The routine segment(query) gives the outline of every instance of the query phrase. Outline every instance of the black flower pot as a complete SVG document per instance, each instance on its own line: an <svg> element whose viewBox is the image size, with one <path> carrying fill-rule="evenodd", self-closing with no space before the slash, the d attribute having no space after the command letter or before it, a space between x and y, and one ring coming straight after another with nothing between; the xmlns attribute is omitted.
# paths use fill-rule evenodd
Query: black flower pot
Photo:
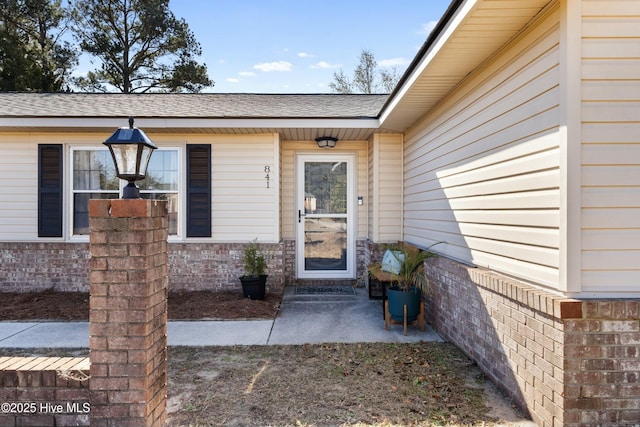
<svg viewBox="0 0 640 427"><path fill-rule="evenodd" d="M263 275L259 276L241 276L240 279L242 285L243 293L244 297L254 300L263 300L265 297L267 275Z"/></svg>

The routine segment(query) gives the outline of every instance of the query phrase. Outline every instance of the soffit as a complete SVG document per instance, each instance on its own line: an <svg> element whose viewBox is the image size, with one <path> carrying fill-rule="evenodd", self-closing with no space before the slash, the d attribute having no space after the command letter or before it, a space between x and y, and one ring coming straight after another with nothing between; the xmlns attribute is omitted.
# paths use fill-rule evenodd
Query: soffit
<svg viewBox="0 0 640 427"><path fill-rule="evenodd" d="M278 133L281 141L312 141L321 136L330 136L335 137L342 141L362 141L367 140L375 133L389 133L378 129L378 120L372 120L371 126L367 127L292 127L255 127L251 128L241 127L199 127L179 128L173 127L163 128L149 127L142 125L138 126L147 133L178 134L233 135L268 134ZM105 138L109 136L115 128L122 127L122 122L110 127L97 127L93 126L80 128L63 126L57 127L29 126L0 126L1 130L9 133L34 132L92 133L105 133ZM140 125L136 121L136 126Z"/></svg>
<svg viewBox="0 0 640 427"><path fill-rule="evenodd" d="M464 0L434 40L428 40L421 52L403 78L404 82L393 93L381 113L381 129L389 131L403 132L438 104L442 98L454 88L469 74L524 30L529 24L551 1L547 0Z"/></svg>

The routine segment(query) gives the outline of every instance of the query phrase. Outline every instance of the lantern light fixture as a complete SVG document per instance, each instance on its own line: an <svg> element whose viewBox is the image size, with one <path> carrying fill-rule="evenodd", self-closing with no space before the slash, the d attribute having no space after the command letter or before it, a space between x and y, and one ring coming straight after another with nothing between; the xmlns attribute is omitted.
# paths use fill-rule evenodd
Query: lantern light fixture
<svg viewBox="0 0 640 427"><path fill-rule="evenodd" d="M123 127L116 130L103 144L109 148L112 157L116 168L116 174L118 178L129 182L123 189L122 199L134 199L140 197L139 190L134 181L145 179L148 165L152 153L157 147L147 136L143 131L134 126L134 118L129 116L129 127Z"/></svg>
<svg viewBox="0 0 640 427"><path fill-rule="evenodd" d="M336 144L337 144L338 138L327 136L323 136L315 139L317 144L319 148L335 148Z"/></svg>

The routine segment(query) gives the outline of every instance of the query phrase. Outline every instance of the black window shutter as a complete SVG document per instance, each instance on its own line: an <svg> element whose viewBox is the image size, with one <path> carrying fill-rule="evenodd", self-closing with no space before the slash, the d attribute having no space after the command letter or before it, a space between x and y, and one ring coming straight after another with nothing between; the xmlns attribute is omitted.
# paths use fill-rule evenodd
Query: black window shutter
<svg viewBox="0 0 640 427"><path fill-rule="evenodd" d="M62 189L63 187L62 144L38 144L38 237L62 237L63 208L63 194Z"/></svg>
<svg viewBox="0 0 640 427"><path fill-rule="evenodd" d="M207 144L187 144L187 237L211 237L211 146Z"/></svg>

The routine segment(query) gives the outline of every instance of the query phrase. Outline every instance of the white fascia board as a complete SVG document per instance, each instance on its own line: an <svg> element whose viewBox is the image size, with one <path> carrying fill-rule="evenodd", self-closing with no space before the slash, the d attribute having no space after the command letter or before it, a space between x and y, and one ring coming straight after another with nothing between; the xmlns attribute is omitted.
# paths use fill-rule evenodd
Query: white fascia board
<svg viewBox="0 0 640 427"><path fill-rule="evenodd" d="M338 128L379 129L380 121L376 118L350 118L346 119L334 118L323 118L319 119L307 118L298 119L294 118L239 119L227 118L149 118L141 117L135 119L135 125L140 128L157 129L169 128L174 129L215 128ZM5 128L75 128L79 129L88 128L100 128L111 129L127 126L127 118L70 118L48 117L25 117L13 118L1 117L0 122L0 129Z"/></svg>
<svg viewBox="0 0 640 427"><path fill-rule="evenodd" d="M383 124L391 113L404 98L424 72L431 62L443 48L445 44L452 36L461 24L466 18L469 13L475 6L478 0L468 0L462 5L432 46L428 50L420 62L415 68L391 101L385 107L380 116L380 123Z"/></svg>

